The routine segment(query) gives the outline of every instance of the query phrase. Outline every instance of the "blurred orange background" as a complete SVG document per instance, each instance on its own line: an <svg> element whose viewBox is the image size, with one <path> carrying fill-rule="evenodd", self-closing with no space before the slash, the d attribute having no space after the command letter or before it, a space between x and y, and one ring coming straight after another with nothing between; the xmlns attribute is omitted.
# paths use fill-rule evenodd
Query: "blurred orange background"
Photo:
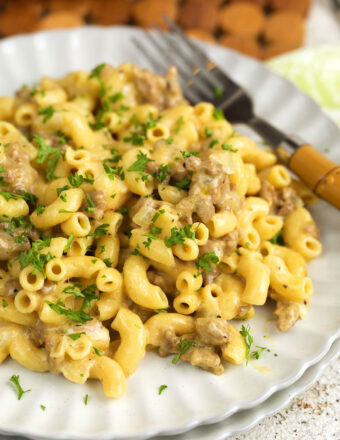
<svg viewBox="0 0 340 440"><path fill-rule="evenodd" d="M165 29L162 18L165 14L178 23L188 35L210 42L224 45L259 59L266 59L297 48L303 44L305 29L305 20L310 7L310 0L155 0L0 0L0 36L4 37L22 33L61 28L69 28L91 24L108 26L127 24L150 28L154 23Z"/></svg>

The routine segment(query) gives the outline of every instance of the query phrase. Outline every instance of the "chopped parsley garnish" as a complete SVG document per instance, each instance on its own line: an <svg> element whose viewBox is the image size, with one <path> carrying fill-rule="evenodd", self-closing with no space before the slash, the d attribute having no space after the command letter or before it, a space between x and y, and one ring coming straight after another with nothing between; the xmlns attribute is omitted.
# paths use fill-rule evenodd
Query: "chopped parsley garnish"
<svg viewBox="0 0 340 440"><path fill-rule="evenodd" d="M220 142L216 139L214 139L210 142L209 147L210 148L212 148Z"/></svg>
<svg viewBox="0 0 340 440"><path fill-rule="evenodd" d="M167 165L161 164L157 172L155 172L152 174L156 179L159 183L161 183L165 180L167 176L171 174L171 168L170 164L165 164Z"/></svg>
<svg viewBox="0 0 340 440"><path fill-rule="evenodd" d="M147 240L143 242L144 246L147 248L149 248L152 241L158 239L157 235L158 235L162 232L162 228L160 228L156 226L152 226L150 230L147 234L144 234L145 237L147 237Z"/></svg>
<svg viewBox="0 0 340 440"><path fill-rule="evenodd" d="M100 75L103 69L106 65L106 63L103 63L98 65L94 68L89 76L90 80L92 78L96 78L98 82L100 87L99 96L102 97L105 95L105 87L104 83L100 77Z"/></svg>
<svg viewBox="0 0 340 440"><path fill-rule="evenodd" d="M175 133L178 134L181 128L184 124L184 121L183 116L181 116L177 119L176 124Z"/></svg>
<svg viewBox="0 0 340 440"><path fill-rule="evenodd" d="M5 223L3 230L4 232L12 237L16 243L24 243L28 241L28 231L33 229L33 227L28 216L17 216L19 217L6 218L4 220L0 220L0 223ZM23 228L24 231L21 230L16 233L14 232L19 228ZM8 217L6 216L2 215L4 217Z"/></svg>
<svg viewBox="0 0 340 440"><path fill-rule="evenodd" d="M101 224L94 230L93 235L94 237L105 236L106 236L108 232L107 230L109 226L109 224Z"/></svg>
<svg viewBox="0 0 340 440"><path fill-rule="evenodd" d="M24 391L19 382L19 375L12 375L10 379L10 381L13 385L15 390L16 391L18 400L22 400L21 399L23 395L24 394L31 391L31 389L27 390Z"/></svg>
<svg viewBox="0 0 340 440"><path fill-rule="evenodd" d="M97 347L93 346L93 349L97 356L102 356L103 354L102 350L98 349Z"/></svg>
<svg viewBox="0 0 340 440"><path fill-rule="evenodd" d="M153 311L156 313L160 314L161 313L168 313L168 310L166 309L154 309Z"/></svg>
<svg viewBox="0 0 340 440"><path fill-rule="evenodd" d="M106 126L104 122L102 120L104 113L101 109L98 113L96 119L94 123L89 123L89 125L91 129L96 131L100 130L104 128L106 128Z"/></svg>
<svg viewBox="0 0 340 440"><path fill-rule="evenodd" d="M126 170L131 172L134 171L138 172L141 176L142 180L148 180L150 176L149 175L145 173L145 168L146 170L147 163L151 162L154 160L148 158L146 154L140 151L139 152L137 156L137 160Z"/></svg>
<svg viewBox="0 0 340 440"><path fill-rule="evenodd" d="M249 359L250 349L253 342L253 338L250 334L250 328L249 326L245 327L243 324L240 331L240 333L243 337L246 345L246 365L248 365Z"/></svg>
<svg viewBox="0 0 340 440"><path fill-rule="evenodd" d="M191 152L181 151L181 156L182 154L183 158L187 158L191 156L198 156L199 154L199 152Z"/></svg>
<svg viewBox="0 0 340 440"><path fill-rule="evenodd" d="M273 244L284 244L283 239L283 230L281 229L270 239L268 240Z"/></svg>
<svg viewBox="0 0 340 440"><path fill-rule="evenodd" d="M139 256L143 257L143 256L139 250L137 249L135 249L135 250L131 252L131 255Z"/></svg>
<svg viewBox="0 0 340 440"><path fill-rule="evenodd" d="M224 114L222 109L218 108L214 108L212 114L213 118L216 120L224 120L225 118Z"/></svg>
<svg viewBox="0 0 340 440"><path fill-rule="evenodd" d="M185 339L181 339L179 348L180 352L174 356L174 357L172 360L172 364L177 364L180 359L180 357L194 345L195 345L195 343L194 341L190 341Z"/></svg>
<svg viewBox="0 0 340 440"><path fill-rule="evenodd" d="M157 123L157 122L163 117L159 115L156 119L153 119L153 116L151 112L150 112L145 124L142 124L142 128L145 133L146 133L147 130L155 127Z"/></svg>
<svg viewBox="0 0 340 440"><path fill-rule="evenodd" d="M63 252L67 252L70 248L74 238L74 234L72 232L71 234L68 238L64 248Z"/></svg>
<svg viewBox="0 0 340 440"><path fill-rule="evenodd" d="M215 97L217 98L221 98L223 96L224 90L222 87L216 87L214 90Z"/></svg>
<svg viewBox="0 0 340 440"><path fill-rule="evenodd" d="M233 146L229 144L225 143L221 143L223 144L221 145L222 149L226 151L230 151L234 153L238 152L238 149L233 148Z"/></svg>
<svg viewBox="0 0 340 440"><path fill-rule="evenodd" d="M123 216L127 216L129 213L129 208L123 207L120 208L115 211L117 212L123 215Z"/></svg>
<svg viewBox="0 0 340 440"><path fill-rule="evenodd" d="M68 309L66 308L64 303L59 299L56 304L52 303L51 301L45 300L45 301L53 311L54 311L59 315L64 315L69 319L83 324L93 319L92 317L82 310L75 311L75 310Z"/></svg>
<svg viewBox="0 0 340 440"><path fill-rule="evenodd" d="M84 398L84 404L87 405L88 403L88 397L89 397L87 393Z"/></svg>
<svg viewBox="0 0 340 440"><path fill-rule="evenodd" d="M103 260L103 261L107 267L112 267L112 262L110 258L107 258Z"/></svg>
<svg viewBox="0 0 340 440"><path fill-rule="evenodd" d="M76 188L80 187L83 182L92 184L94 183L94 179L93 178L90 174L86 173L85 178L81 175L76 172L73 174L69 174L68 176L68 180L72 186Z"/></svg>
<svg viewBox="0 0 340 440"><path fill-rule="evenodd" d="M104 163L110 162L113 163L117 163L122 159L122 155L120 154L116 148L112 148L111 150L110 148L110 152L112 156L112 157L104 159Z"/></svg>
<svg viewBox="0 0 340 440"><path fill-rule="evenodd" d="M165 142L169 144L173 144L174 143L174 139L170 137L166 139L165 138Z"/></svg>
<svg viewBox="0 0 340 440"><path fill-rule="evenodd" d="M79 332L81 333L77 333L69 334L68 337L69 337L74 341L79 339L82 334L87 334L84 332Z"/></svg>
<svg viewBox="0 0 340 440"><path fill-rule="evenodd" d="M191 185L192 178L191 176L187 178L186 178L179 182L174 182L173 185L179 189L181 189L187 191L189 190Z"/></svg>
<svg viewBox="0 0 340 440"><path fill-rule="evenodd" d="M266 347L256 346L257 350L252 353L252 356L256 359L258 360L261 354L265 349L266 351ZM268 348L267 351L269 351Z"/></svg>
<svg viewBox="0 0 340 440"><path fill-rule="evenodd" d="M195 231L192 231L192 227L194 226L189 224L182 228L179 228L175 227L171 228L171 233L170 237L165 236L164 241L165 245L169 248L177 244L184 245L185 243L185 239L188 238L194 240L195 238Z"/></svg>
<svg viewBox="0 0 340 440"><path fill-rule="evenodd" d="M31 204L35 204L36 203L38 199L37 198L34 194L23 191L19 191L21 192L19 194L2 191L0 191L0 195L1 195L6 199L4 200L8 201L11 199L17 200L20 199L24 199L27 203Z"/></svg>
<svg viewBox="0 0 340 440"><path fill-rule="evenodd" d="M85 211L90 212L94 212L95 208L94 202L92 200L89 194L87 192L86 197L87 205L85 207Z"/></svg>
<svg viewBox="0 0 340 440"><path fill-rule="evenodd" d="M9 307L8 306L8 304L6 300L4 299L2 299L2 304L3 308Z"/></svg>
<svg viewBox="0 0 340 440"><path fill-rule="evenodd" d="M164 214L165 213L165 209L161 209L155 213L151 220L153 223L156 222L156 221L160 215Z"/></svg>
<svg viewBox="0 0 340 440"><path fill-rule="evenodd" d="M42 410L43 411L47 410L46 409L46 406L45 406L41 404L40 407Z"/></svg>
<svg viewBox="0 0 340 440"><path fill-rule="evenodd" d="M123 140L125 142L129 142L136 146L143 146L144 144L145 138L146 140L145 135L134 132L128 137L124 137Z"/></svg>
<svg viewBox="0 0 340 440"><path fill-rule="evenodd" d="M39 203L37 206L36 210L36 214L39 215L40 215L45 211L46 207L43 205Z"/></svg>
<svg viewBox="0 0 340 440"><path fill-rule="evenodd" d="M245 248L248 249L251 243L250 242L246 242L245 244Z"/></svg>
<svg viewBox="0 0 340 440"><path fill-rule="evenodd" d="M67 190L71 188L67 185L63 185L65 186L56 189L57 194L60 198L60 196L62 192Z"/></svg>
<svg viewBox="0 0 340 440"><path fill-rule="evenodd" d="M34 269L32 275L40 273L46 278L45 269L44 271L45 266L48 262L54 258L49 251L46 255L39 252L44 248L50 246L51 238L52 237L48 237L44 240L38 239L33 242L31 249L25 251L20 254L19 259L21 269L23 269L30 264L32 265Z"/></svg>
<svg viewBox="0 0 340 440"><path fill-rule="evenodd" d="M49 181L53 180L54 176L54 172L60 157L62 153L60 148L50 147L45 141L41 135L35 135L32 140L38 145L38 149L37 164L43 164L47 159L46 176L47 180Z"/></svg>
<svg viewBox="0 0 340 440"><path fill-rule="evenodd" d="M58 130L56 132L55 130L52 134L59 137L59 141L61 145L64 145L71 140L71 138L65 135L62 131Z"/></svg>
<svg viewBox="0 0 340 440"><path fill-rule="evenodd" d="M44 108L40 108L38 112L38 113L40 116L44 116L43 119L43 123L45 123L52 117L55 112L54 106L50 105L48 107Z"/></svg>
<svg viewBox="0 0 340 440"><path fill-rule="evenodd" d="M212 129L211 129L207 127L205 129L205 136L208 138L212 137L213 133Z"/></svg>
<svg viewBox="0 0 340 440"><path fill-rule="evenodd" d="M9 183L5 180L3 176L0 176L0 185L7 186ZM5 169L3 165L0 165L0 174L4 173L5 171Z"/></svg>
<svg viewBox="0 0 340 440"><path fill-rule="evenodd" d="M117 176L122 180L126 179L125 178L125 174L123 170L123 167L119 166L120 167L113 167L108 165L107 163L103 162L103 167L106 173L111 180L114 180L115 176Z"/></svg>
<svg viewBox="0 0 340 440"><path fill-rule="evenodd" d="M115 103L119 100L124 99L125 96L124 95L122 92L118 92L113 95L111 95L108 99L110 102Z"/></svg>
<svg viewBox="0 0 340 440"><path fill-rule="evenodd" d="M162 395L160 394L167 388L169 387L166 385L162 385L159 387L158 394L158 395Z"/></svg>
<svg viewBox="0 0 340 440"><path fill-rule="evenodd" d="M216 266L219 262L219 257L214 253L216 252L208 252L199 257L197 263L196 261L196 266L198 270L202 269L209 273L211 272L212 268L212 264Z"/></svg>

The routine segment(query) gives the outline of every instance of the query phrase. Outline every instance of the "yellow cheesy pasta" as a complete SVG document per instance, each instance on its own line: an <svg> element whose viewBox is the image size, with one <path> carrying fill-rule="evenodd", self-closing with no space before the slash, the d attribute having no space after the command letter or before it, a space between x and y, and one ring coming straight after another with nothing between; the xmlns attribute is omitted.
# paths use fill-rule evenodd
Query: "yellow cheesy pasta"
<svg viewBox="0 0 340 440"><path fill-rule="evenodd" d="M172 363L183 361L218 375L223 373L225 362L240 364L249 359L249 326L238 330L231 320L252 318L256 306L263 306L271 297L276 303L277 328L285 332L306 315L314 288L306 270L306 262L318 256L322 250L317 227L304 205L305 186L292 179L287 169L278 163L272 150L260 148L254 141L236 133L219 109L207 102L192 106L184 99L173 66L163 78L131 64L124 64L116 68L102 63L89 72L74 72L60 79L44 78L33 88L24 86L12 97L0 97L0 297L0 363L9 356L28 369L39 372L50 371L81 385L91 378L101 380L106 397L117 398L125 393L128 377L135 373L147 350L157 350L160 356L173 354Z"/></svg>

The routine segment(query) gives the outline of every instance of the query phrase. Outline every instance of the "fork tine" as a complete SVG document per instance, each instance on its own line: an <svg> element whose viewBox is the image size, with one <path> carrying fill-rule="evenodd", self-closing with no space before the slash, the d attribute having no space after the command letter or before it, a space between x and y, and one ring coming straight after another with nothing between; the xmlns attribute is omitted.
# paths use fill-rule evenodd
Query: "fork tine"
<svg viewBox="0 0 340 440"><path fill-rule="evenodd" d="M164 44L167 49L170 48L170 53L169 53L171 60L177 67L179 72L183 79L186 83L186 88L190 87L193 92L194 87L192 86L196 85L197 93L199 93L200 100L205 99L207 100L211 98L211 90L204 80L201 76L196 74L197 66L193 63L189 62L187 58L188 56L175 42L171 36L166 34L159 29L158 26L154 26L160 39Z"/></svg>
<svg viewBox="0 0 340 440"><path fill-rule="evenodd" d="M161 71L166 67L160 63L152 54L151 56L151 52L147 50L146 46L141 43L137 38L133 37L132 36L132 41L135 46L139 49L141 53L147 60L156 71Z"/></svg>
<svg viewBox="0 0 340 440"><path fill-rule="evenodd" d="M214 76L221 84L219 85L225 85L228 81L228 85L238 89L239 87L236 83L217 67L214 62L210 60L202 50L186 36L182 30L170 19L166 15L163 18L170 28L186 45L199 59L201 64L202 70L209 74L205 76L210 82L212 86L216 86L216 84L212 82L211 77Z"/></svg>
<svg viewBox="0 0 340 440"><path fill-rule="evenodd" d="M154 55L152 57L154 64L156 63L161 66L161 70L166 70L169 65L169 59L166 54L167 54L167 47L163 47L159 42L156 37L152 32L144 31L144 35L152 47L156 49L158 54L164 59L164 64L159 61L156 62ZM188 87L186 87L186 94L187 98L191 101L199 101L203 99L199 95L194 93L194 90L188 90ZM144 55L151 59L151 55L139 41L139 47L144 51ZM184 77L184 72L183 75Z"/></svg>

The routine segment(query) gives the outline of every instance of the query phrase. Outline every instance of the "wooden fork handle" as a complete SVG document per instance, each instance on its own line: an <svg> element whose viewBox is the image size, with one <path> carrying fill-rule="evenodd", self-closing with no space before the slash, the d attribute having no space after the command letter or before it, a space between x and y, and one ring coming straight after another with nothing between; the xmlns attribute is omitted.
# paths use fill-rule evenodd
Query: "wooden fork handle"
<svg viewBox="0 0 340 440"><path fill-rule="evenodd" d="M308 144L304 144L297 149L291 157L288 164L290 169L304 181L319 197L324 199L339 209L340 209L340 165L327 158L310 145Z"/></svg>

